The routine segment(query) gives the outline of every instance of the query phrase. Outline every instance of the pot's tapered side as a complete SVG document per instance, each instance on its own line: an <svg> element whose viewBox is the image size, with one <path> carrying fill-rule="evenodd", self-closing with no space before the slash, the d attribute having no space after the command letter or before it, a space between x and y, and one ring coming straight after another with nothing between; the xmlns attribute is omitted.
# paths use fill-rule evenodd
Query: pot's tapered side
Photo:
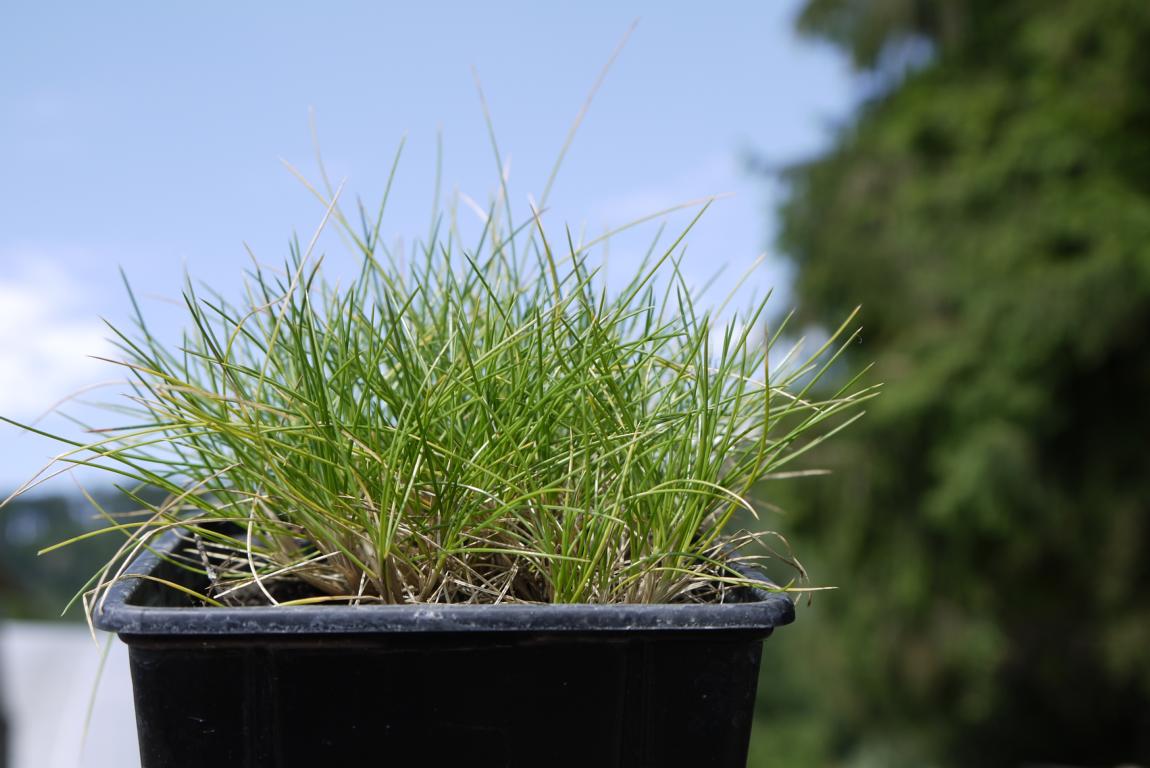
<svg viewBox="0 0 1150 768"><path fill-rule="evenodd" d="M4 710L0 707L0 768L8 768L10 763L9 758L10 745L9 728Z"/></svg>
<svg viewBox="0 0 1150 768"><path fill-rule="evenodd" d="M0 768L7 768L11 763L10 749L11 751L10 731L5 706L7 699L5 688L5 681L4 670L0 666Z"/></svg>
<svg viewBox="0 0 1150 768"><path fill-rule="evenodd" d="M741 768L745 766L762 637L741 633L720 638L675 635L578 637L473 633L449 636L283 638L131 639L130 652L143 768L190 768L210 762L240 768L302 768L321 765L578 767L697 766Z"/></svg>

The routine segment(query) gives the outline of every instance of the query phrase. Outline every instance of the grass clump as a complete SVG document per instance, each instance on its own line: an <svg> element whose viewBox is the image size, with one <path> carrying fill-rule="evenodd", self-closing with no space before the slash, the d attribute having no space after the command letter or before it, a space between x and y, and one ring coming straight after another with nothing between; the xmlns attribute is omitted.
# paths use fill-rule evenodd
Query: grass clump
<svg viewBox="0 0 1150 768"><path fill-rule="evenodd" d="M797 361L798 346L771 370L772 349L783 331L763 339L765 299L718 328L678 270L682 236L665 248L654 247L626 281L610 291L590 258L595 249L564 236L549 240L538 214L513 227L503 198L491 207L475 245L463 248L456 228L438 226L410 254L393 253L379 237L383 208L353 225L338 208L338 192L317 193L361 264L356 277L341 288L325 283L314 246L293 246L282 270L252 267L243 300L233 303L188 285L183 296L191 323L180 346L166 347L150 330L136 303L136 331L115 331L134 390L121 427L98 431L92 443L73 443L57 462L103 467L131 487L156 486L168 494L133 517L110 517L106 531L127 536L115 558L88 586L97 595L161 532L179 527L190 542L181 562L207 579L199 599L210 604L329 602L428 603L588 603L718 601L748 578L733 567L750 535L731 531L739 511L754 512L747 493L829 432L824 422L848 411L871 393L851 379L824 401L810 395L850 336L845 326L814 354Z"/></svg>

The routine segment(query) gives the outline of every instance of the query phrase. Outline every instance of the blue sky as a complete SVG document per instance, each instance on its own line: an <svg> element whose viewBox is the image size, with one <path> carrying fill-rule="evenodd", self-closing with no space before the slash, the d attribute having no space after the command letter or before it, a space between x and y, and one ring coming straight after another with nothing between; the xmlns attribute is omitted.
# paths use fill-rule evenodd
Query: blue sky
<svg viewBox="0 0 1150 768"><path fill-rule="evenodd" d="M308 110L314 108L325 160L334 180L346 179L346 198L378 199L398 142L408 139L383 231L408 241L426 231L433 189L436 135L444 136L444 197L459 191L484 204L498 178L470 68L477 69L490 105L502 152L509 159L511 198L523 212L528 194L538 196L568 129L603 64L636 18L638 26L600 90L569 154L548 207L547 224L595 233L671 205L713 194L734 193L713 206L690 237L686 268L699 279L728 264L728 280L741 273L770 245L775 188L743 172L741 157L750 149L779 164L817 153L854 104L856 85L845 62L828 48L797 39L791 29L797 3L782 0L712 6L684 2L520 3L28 3L6 7L0 27L0 414L26 421L83 385L115 379L119 372L88 357L108 353L100 317L123 325L128 311L117 270L122 265L161 332L173 333L182 320L174 305L185 271L220 289L238 285L246 263L245 241L265 263L281 260L293 231L306 240L324 211L280 163L282 158L315 177ZM51 443L0 424L0 488L23 481L57 451ZM769 261L749 282L751 289L785 288L786 273ZM626 241L612 251L612 265L635 257ZM46 426L68 430L68 423L49 417Z"/></svg>

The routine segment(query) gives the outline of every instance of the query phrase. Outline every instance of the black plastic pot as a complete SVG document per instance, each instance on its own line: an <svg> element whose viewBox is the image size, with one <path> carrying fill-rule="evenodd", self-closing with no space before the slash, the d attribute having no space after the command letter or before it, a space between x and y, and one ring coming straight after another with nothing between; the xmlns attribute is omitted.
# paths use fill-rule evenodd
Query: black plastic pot
<svg viewBox="0 0 1150 768"><path fill-rule="evenodd" d="M9 764L9 738L7 721L3 709L0 709L0 768L6 768Z"/></svg>
<svg viewBox="0 0 1150 768"><path fill-rule="evenodd" d="M129 645L142 768L371 766L654 767L724 768L745 766L762 643L775 627L794 621L794 608L787 596L748 589L741 602L709 605L382 606L207 608L180 605L183 596L150 580L130 579L115 585L95 620L99 628L116 632ZM140 558L129 572L188 583L189 573L151 553ZM156 550L169 552L180 543L171 535Z"/></svg>
<svg viewBox="0 0 1150 768"><path fill-rule="evenodd" d="M10 746L9 728L5 710L5 687L3 669L0 667L0 768L8 768L10 761L9 754Z"/></svg>

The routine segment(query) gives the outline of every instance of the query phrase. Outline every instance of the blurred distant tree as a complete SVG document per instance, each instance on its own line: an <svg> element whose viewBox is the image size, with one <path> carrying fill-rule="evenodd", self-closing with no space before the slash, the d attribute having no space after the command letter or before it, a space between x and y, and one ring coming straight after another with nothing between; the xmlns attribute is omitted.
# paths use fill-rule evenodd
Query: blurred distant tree
<svg viewBox="0 0 1150 768"><path fill-rule="evenodd" d="M0 617L43 620L59 618L67 603L104 564L125 540L113 534L102 535L38 556L40 550L104 526L95 507L79 493L69 494L37 494L16 498L0 510ZM104 489L93 492L93 498L110 515L136 509L139 505L118 491ZM66 617L79 620L83 615L77 604ZM160 495L147 489L142 495L152 500Z"/></svg>
<svg viewBox="0 0 1150 768"><path fill-rule="evenodd" d="M843 587L800 618L810 639L787 665L802 667L789 684L764 693L771 702L806 701L820 722L813 762L894 765L899 763L974 766L1150 764L1150 1L1131 0L808 0L799 28L840 45L879 86L825 156L790 171L780 244L797 267L796 299L807 323L832 325L861 303L865 336L855 354L874 361L885 391L859 425L812 461L837 473L787 502L787 528L821 561L820 580ZM908 44L931 51L912 68L898 67Z"/></svg>

